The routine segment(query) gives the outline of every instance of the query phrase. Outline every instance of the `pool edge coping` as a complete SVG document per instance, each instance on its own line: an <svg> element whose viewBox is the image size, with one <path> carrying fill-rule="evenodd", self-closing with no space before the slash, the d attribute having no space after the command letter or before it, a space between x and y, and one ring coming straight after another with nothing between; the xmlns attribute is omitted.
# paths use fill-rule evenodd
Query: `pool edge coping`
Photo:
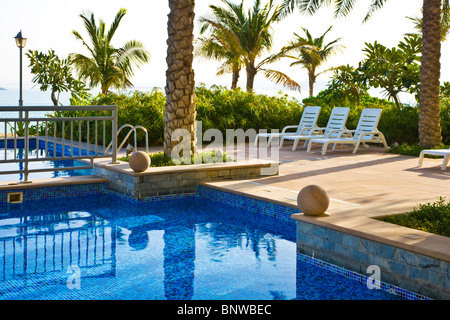
<svg viewBox="0 0 450 320"><path fill-rule="evenodd" d="M386 244L434 258L450 262L450 252L445 252L442 250L432 250L433 243L438 242L438 248L444 246L450 247L450 238L418 230L400 226L377 220L373 217L368 217L360 216L352 218L344 217L345 221L337 216L309 216L305 215L298 210L299 212L290 216L295 220L301 221L332 229L338 231ZM243 191L216 185L212 182L202 182L198 185L214 188L218 190L273 203L298 209L298 205L281 200L249 193ZM408 239L407 236L412 234L419 235L420 239ZM357 227L363 230L354 229ZM396 235L392 236L393 232ZM246 181L240 181L241 183Z"/></svg>

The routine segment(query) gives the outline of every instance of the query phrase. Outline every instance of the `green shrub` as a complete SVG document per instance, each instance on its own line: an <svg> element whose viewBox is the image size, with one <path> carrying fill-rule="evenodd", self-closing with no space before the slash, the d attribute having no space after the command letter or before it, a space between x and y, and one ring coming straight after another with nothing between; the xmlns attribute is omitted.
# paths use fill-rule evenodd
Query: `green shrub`
<svg viewBox="0 0 450 320"><path fill-rule="evenodd" d="M158 152L149 154L150 160L151 162L149 167L173 166L186 164L184 163L189 161L182 162L178 161L172 161L171 157L165 156L163 152ZM215 151L209 151L205 152L200 152L190 157L190 163L196 163L201 161L201 163L212 163L215 156ZM233 161L231 157L228 153L224 153L222 160L224 162L231 162ZM130 158L123 156L117 160L128 162Z"/></svg>
<svg viewBox="0 0 450 320"><path fill-rule="evenodd" d="M440 199L433 203L421 204L418 209L415 209L411 212L405 214L395 215L391 215L380 219L380 220L391 223L436 234L448 237L450 237L450 202L445 202L444 198L440 197Z"/></svg>
<svg viewBox="0 0 450 320"><path fill-rule="evenodd" d="M429 149L431 148L419 146L419 144L417 143L411 145L404 143L397 146L393 146L389 151L389 152L399 154L413 156L419 156L421 151L425 149ZM431 149L446 149L450 147L443 144L438 145L432 148ZM425 157L432 158L439 158L439 156L427 155L425 155Z"/></svg>
<svg viewBox="0 0 450 320"><path fill-rule="evenodd" d="M92 105L118 105L118 128L125 124L130 124L133 126L143 126L148 132L149 144L162 144L163 140L165 105L165 96L159 89L154 89L150 92L134 91L128 94L120 94L112 93L105 95L99 95L92 100ZM145 136L142 130L137 130L137 138L138 144L143 145ZM128 132L125 128L119 137L119 144Z"/></svg>
<svg viewBox="0 0 450 320"><path fill-rule="evenodd" d="M333 101L326 103L330 99L321 92L317 96L304 99L302 103L281 92L276 96L272 96L250 93L240 90L228 90L224 87L214 86L207 88L203 85L198 85L196 89L196 99L197 121L202 121L202 132L212 128L219 129L225 137L227 129L241 129L245 131L249 129L279 129L289 125L297 125L305 105L315 105L323 107L318 120L318 125L324 127L327 123L333 107ZM165 94L161 90L155 89L149 92L136 91L126 94L120 94L112 93L95 97L90 101L85 102L89 105L117 105L119 110L118 119L119 127L125 124L140 125L148 130L150 144L161 145L164 139ZM365 95L361 96L361 105L349 102L350 112L346 127L350 129L355 129L363 109L370 107L384 109L378 127L385 136L390 147L396 142L400 145L408 145L415 149L419 139L418 134L419 108L405 105L399 108L389 101ZM441 98L441 122L443 141L444 145L450 145L450 98ZM106 129L106 145L111 141L111 128L109 123ZM144 142L144 133L138 130L138 144L142 146ZM84 116L91 113L76 113L70 112L71 116ZM119 138L119 144L128 131L124 129ZM69 115L69 112L61 112L54 116L60 116ZM67 125L66 130L66 138L70 133ZM99 134L103 135L103 129L100 125ZM86 136L86 130L83 128L83 140ZM94 123L91 123L90 131L94 130ZM417 150L412 153L417 154Z"/></svg>
<svg viewBox="0 0 450 320"><path fill-rule="evenodd" d="M224 87L214 86L208 89L201 85L196 88L196 99L197 121L202 121L202 128L203 132L209 129L214 128L219 130L225 135L226 129L242 129L245 131L252 128L258 131L260 129L277 129L281 131L284 126L298 124L303 108L303 106L295 99L281 93L277 96L269 96L245 92L240 90L228 90Z"/></svg>

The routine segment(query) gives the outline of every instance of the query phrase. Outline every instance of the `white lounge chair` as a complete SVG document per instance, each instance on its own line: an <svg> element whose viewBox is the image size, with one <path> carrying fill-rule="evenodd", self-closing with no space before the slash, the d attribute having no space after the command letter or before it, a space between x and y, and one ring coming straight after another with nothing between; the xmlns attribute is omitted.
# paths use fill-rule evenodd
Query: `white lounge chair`
<svg viewBox="0 0 450 320"><path fill-rule="evenodd" d="M307 142L311 139L326 138L336 138L341 130L346 130L345 126L349 113L350 108L346 107L334 107L331 113L326 127L320 127L310 130L309 134L303 135L298 135L286 136L282 137L280 143L280 147L282 147L284 143L284 140L290 140L294 141L292 151L296 150L298 144L300 140L305 140L305 147Z"/></svg>
<svg viewBox="0 0 450 320"><path fill-rule="evenodd" d="M273 139L291 135L298 135L307 134L312 128L316 127L317 120L321 109L321 107L315 106L308 106L304 108L300 121L298 125L287 126L282 129L281 133L261 133L257 134L255 140L254 145L257 146L260 138L267 138L267 147L269 147ZM296 132L286 132L291 129L296 129Z"/></svg>
<svg viewBox="0 0 450 320"><path fill-rule="evenodd" d="M387 151L388 147L384 135L377 128L381 115L382 109L373 109L367 108L362 111L356 130L344 130L340 131L338 137L334 138L310 139L308 146L307 152L311 152L311 147L313 143L323 144L322 151L322 155L325 155L327 150L328 144L351 144L355 145L353 153L356 153L361 143L365 144L369 142L374 143L382 143ZM348 133L353 136L348 137Z"/></svg>
<svg viewBox="0 0 450 320"><path fill-rule="evenodd" d="M425 154L439 156L444 156L442 165L441 170L446 170L448 162L449 162L450 158L450 148L448 149L432 149L422 150L419 156L419 159L418 166L421 167L423 163L423 161Z"/></svg>

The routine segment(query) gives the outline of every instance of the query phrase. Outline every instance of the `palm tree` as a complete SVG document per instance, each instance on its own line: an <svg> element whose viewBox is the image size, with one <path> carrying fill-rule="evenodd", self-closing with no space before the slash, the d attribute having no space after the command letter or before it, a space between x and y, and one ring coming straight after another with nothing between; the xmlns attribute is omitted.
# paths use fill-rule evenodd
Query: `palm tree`
<svg viewBox="0 0 450 320"><path fill-rule="evenodd" d="M235 50L231 44L233 40L228 37L230 33L224 33L218 28L214 28L214 32L208 37L202 37L198 38L199 46L196 53L207 58L225 62L218 68L217 76L227 73L232 73L232 78L231 89L233 90L237 88L238 81L240 76L240 72L244 64L239 53ZM202 35L210 25L208 23L204 23L200 32Z"/></svg>
<svg viewBox="0 0 450 320"><path fill-rule="evenodd" d="M246 87L248 91L252 91L256 74L261 71L269 80L291 89L300 89L299 85L285 74L279 71L265 68L265 65L275 62L282 58L283 54L272 54L257 62L263 53L268 51L272 48L273 40L272 26L282 18L282 7L274 5L273 0L271 0L263 6L260 0L255 0L253 7L246 12L244 8L244 1L242 0L240 4L235 4L228 0L222 0L225 8L220 7L213 5L209 6L213 13L211 17L201 17L200 20L203 23L202 28L203 32L211 28L211 34L217 38L219 35L226 43L221 46L227 49L233 57L236 62L236 66L242 62L245 66L247 77Z"/></svg>
<svg viewBox="0 0 450 320"><path fill-rule="evenodd" d="M435 0L423 0L422 37L422 46L421 59L420 82L419 144L424 147L432 147L440 144L442 140L442 133L440 122L439 87L440 69L441 35L441 5L449 7L449 0ZM337 17L347 15L355 5L356 0L339 1L321 0L284 0L282 5L284 14L291 12L297 5L301 12L313 14L322 6L331 4L335 4L335 14ZM379 9L385 4L387 0L372 0L364 21L367 21L374 12Z"/></svg>
<svg viewBox="0 0 450 320"><path fill-rule="evenodd" d="M193 35L195 12L194 14L195 0L169 0L170 12L168 16L168 27L167 54L166 61L168 67L166 73L166 85L165 89L166 95L164 141L164 154L171 157L173 149L179 144L179 141L172 141L172 137L177 129L183 129L190 133L190 147L191 155L195 153L196 149L196 121L195 86L194 71L192 67L194 49L193 44L194 37ZM188 156L184 154L181 156Z"/></svg>
<svg viewBox="0 0 450 320"><path fill-rule="evenodd" d="M295 39L282 49L287 55L287 57L295 60L290 66L294 66L298 65L307 70L309 82L309 96L313 97L314 86L317 78L320 74L336 69L334 68L329 68L318 73L316 69L326 62L329 57L335 54L343 48L343 46L336 44L342 39L340 38L336 39L328 43L324 43L324 39L326 35L332 28L331 25L322 35L317 38L313 38L308 29L302 28L307 38L299 36L297 33L294 33ZM295 56L289 55L290 51L295 51L299 55Z"/></svg>
<svg viewBox="0 0 450 320"><path fill-rule="evenodd" d="M134 74L134 66L139 67L148 62L150 58L149 54L145 49L142 43L136 40L127 41L122 47L118 48L113 47L111 43L113 37L122 19L128 10L120 8L107 32L104 21L100 20L98 26L93 13L84 13L80 14L89 37L90 45L83 38L80 33L74 30L72 32L76 39L80 40L91 56L86 56L82 54L74 53L70 55L74 67L78 74L80 80L88 81L91 88L100 85L102 94L106 94L111 88L119 89L133 86L130 79Z"/></svg>
<svg viewBox="0 0 450 320"><path fill-rule="evenodd" d="M441 42L443 42L447 40L448 35L450 31L450 9L449 4L446 0L442 3L441 14ZM422 18L418 17L406 17L413 22L415 30L416 29L417 30L419 35L422 36ZM411 34L406 34L409 35Z"/></svg>

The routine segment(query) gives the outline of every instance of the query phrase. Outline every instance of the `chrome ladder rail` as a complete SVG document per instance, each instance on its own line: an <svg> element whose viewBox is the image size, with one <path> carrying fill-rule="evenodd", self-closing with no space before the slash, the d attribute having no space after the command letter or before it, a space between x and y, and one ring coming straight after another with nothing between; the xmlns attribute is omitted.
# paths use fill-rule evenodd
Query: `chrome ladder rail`
<svg viewBox="0 0 450 320"><path fill-rule="evenodd" d="M117 138L122 130L122 129L126 128L130 128L130 129L125 137L122 141L117 149L117 155L123 146L128 140L128 139L133 132L134 134L134 150L137 150L137 137L136 132L137 134L137 129L141 129L145 134L145 145L147 154L148 152L148 132L146 128L142 126L133 126L130 124L123 124L117 131ZM105 154L112 146L112 140L111 142L107 147L105 151Z"/></svg>

